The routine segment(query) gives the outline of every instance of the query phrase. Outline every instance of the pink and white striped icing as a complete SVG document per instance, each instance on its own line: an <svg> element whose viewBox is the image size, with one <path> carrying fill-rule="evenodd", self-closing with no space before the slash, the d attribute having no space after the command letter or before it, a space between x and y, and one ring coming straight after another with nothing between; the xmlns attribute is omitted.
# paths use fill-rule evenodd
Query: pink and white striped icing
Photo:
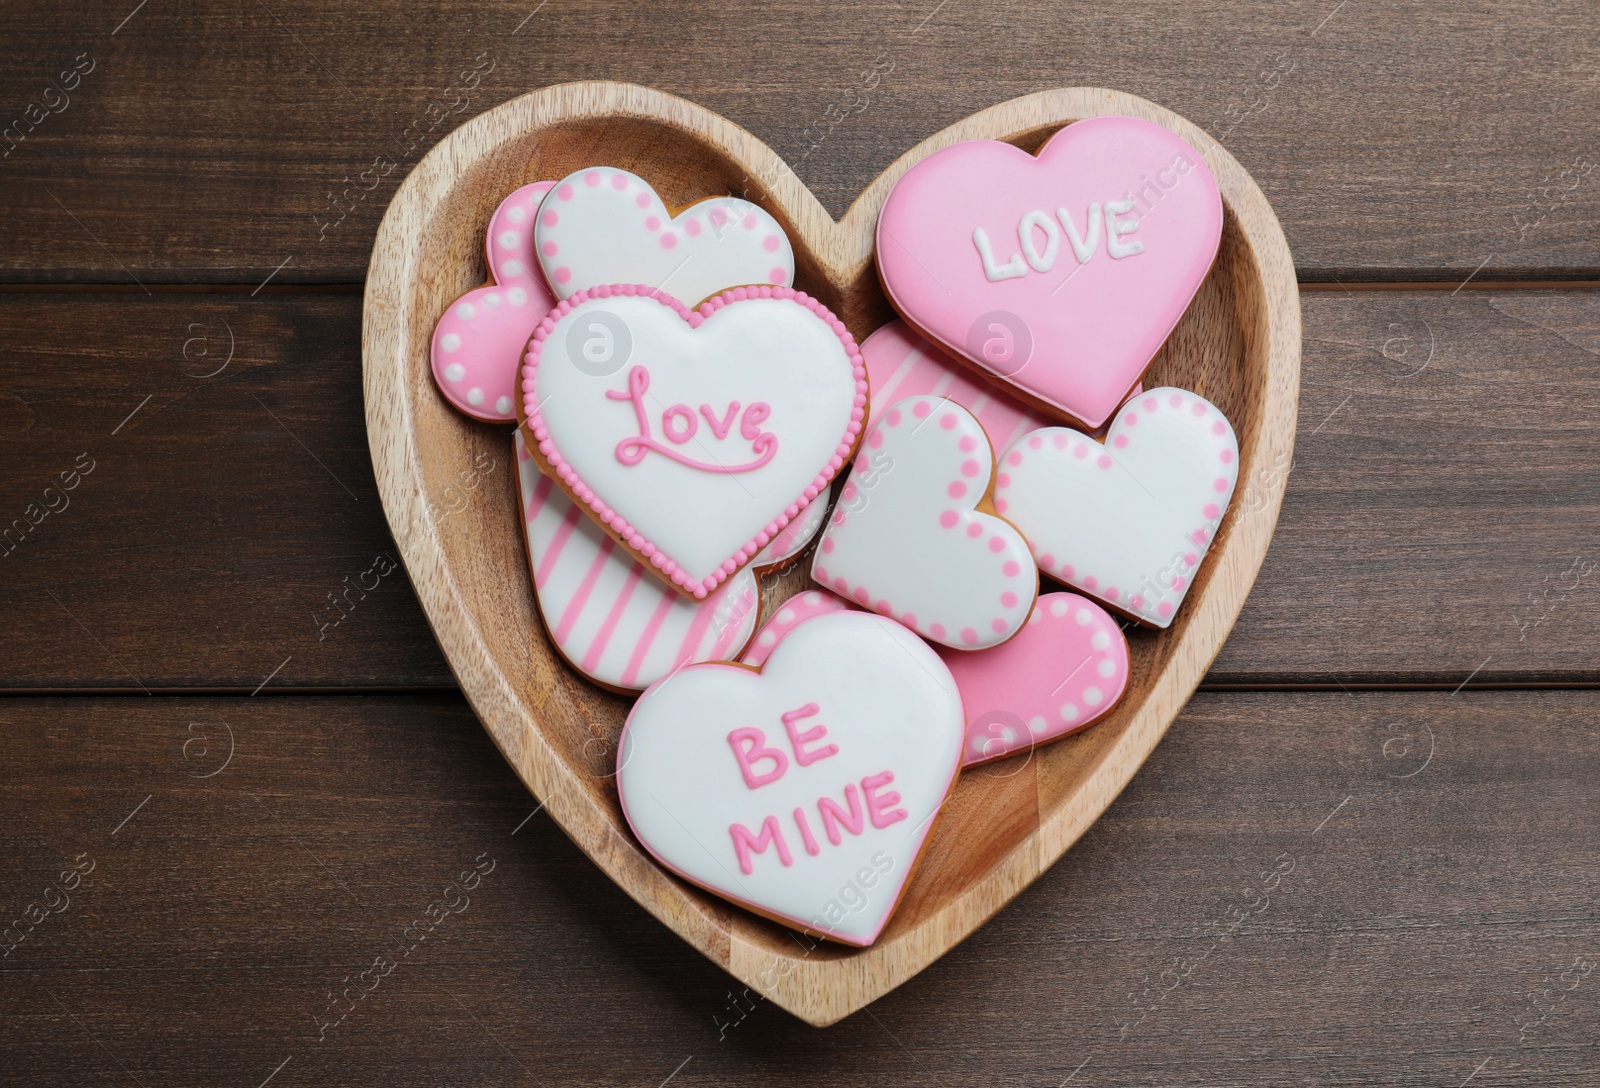
<svg viewBox="0 0 1600 1088"><path fill-rule="evenodd" d="M639 285L609 285L578 293L560 303L536 328L526 354L522 382L527 424L548 470L631 550L685 592L702 598L748 563L827 488L854 450L869 396L864 363L847 328L815 299L786 287L736 288L691 310L666 293ZM574 360L569 346L608 322L625 331L629 354L606 373L595 373L594 359ZM681 446L697 435L698 416L704 416L716 442L701 434L694 465L650 434L656 411L662 411L660 433ZM760 407L760 437L745 426ZM688 430L675 436L671 417ZM744 423L731 427L742 404Z"/></svg>
<svg viewBox="0 0 1600 1088"><path fill-rule="evenodd" d="M970 650L998 645L1012 636L1029 616L1038 587L1037 569L1023 536L1003 519L976 509L993 479L993 450L975 416L951 400L921 395L895 402L869 433L815 554L811 575L819 583L946 646Z"/></svg>
<svg viewBox="0 0 1600 1088"><path fill-rule="evenodd" d="M995 507L1024 532L1043 572L1108 604L1142 623L1162 628L1171 625L1231 500L1238 474L1238 445L1232 426L1214 404L1187 390L1165 387L1145 392L1122 407L1103 445L1077 431L1055 426L1024 436L1003 455L995 492Z"/></svg>
<svg viewBox="0 0 1600 1088"><path fill-rule="evenodd" d="M874 331L861 345L871 387L869 428L896 399L917 395L931 395L949 398L973 413L989 436L994 449L1003 450L1028 431L1052 425L1054 420L1034 411L1002 390L998 385L976 376L972 369L952 359L943 348L926 339L903 321L896 319ZM1142 385L1136 385L1130 397L1142 391Z"/></svg>
<svg viewBox="0 0 1600 1088"><path fill-rule="evenodd" d="M432 372L440 392L457 408L471 417L490 422L515 421L516 382L522 352L532 331L556 301L546 285L534 255L533 230L538 203L555 183L542 181L515 189L495 210L485 235L485 256L490 284L473 289L452 302L436 323L430 350Z"/></svg>
<svg viewBox="0 0 1600 1088"><path fill-rule="evenodd" d="M715 197L700 201L672 217L651 184L628 171L606 167L586 167L557 182L541 206L536 231L538 258L557 297L563 298L600 285L628 282L644 283L694 303L733 287L762 284L792 286L794 264L791 244L776 220L758 205L736 197Z"/></svg>
<svg viewBox="0 0 1600 1088"><path fill-rule="evenodd" d="M640 691L684 663L733 658L746 646L760 616L759 588L754 574L743 570L705 600L694 601L666 585L618 546L539 470L518 431L514 436L530 570L547 631L563 657L587 677L612 688Z"/></svg>
<svg viewBox="0 0 1600 1088"><path fill-rule="evenodd" d="M782 639L797 626L811 619L834 612L848 610L852 605L825 590L807 590L786 600L760 630L739 659L740 663L760 667Z"/></svg>
<svg viewBox="0 0 1600 1088"><path fill-rule="evenodd" d="M1001 758L1062 737L1101 719L1117 705L1125 693L1129 676L1129 647L1117 620L1098 605L1076 594L1057 592L1040 595L1027 622L1014 638L994 648L972 652L936 648L954 676L963 701L967 724L962 765L969 766Z"/></svg>

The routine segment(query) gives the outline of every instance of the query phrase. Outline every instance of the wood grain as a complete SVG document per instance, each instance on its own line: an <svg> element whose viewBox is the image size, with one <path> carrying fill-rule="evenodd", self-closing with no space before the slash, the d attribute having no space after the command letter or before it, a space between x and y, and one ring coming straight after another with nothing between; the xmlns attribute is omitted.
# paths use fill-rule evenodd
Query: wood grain
<svg viewBox="0 0 1600 1088"><path fill-rule="evenodd" d="M1284 477L1261 480L1255 517L1225 516L1179 614L1165 631L1132 642L1129 691L1096 730L1051 745L1029 761L1022 781L998 786L992 777L963 776L940 811L947 850L925 850L893 916L870 949L806 948L785 930L669 877L638 847L607 774L628 703L574 677L533 619L533 596L506 552L483 547L486 540L503 539L513 512L484 505L447 525L437 515L442 489L478 458L482 436L439 397L427 359L437 315L462 293L485 216L512 184L569 173L604 147L610 160L647 178L671 205L750 177L750 195L781 222L796 252L795 287L821 300L860 340L890 314L871 259L878 212L892 185L921 159L963 140L1003 138L1031 151L1066 123L1104 114L1140 116L1174 130L1205 158L1220 188L1225 220L1215 266L1147 374L1150 381L1195 389L1226 413L1238 434L1240 475L1291 456L1296 415L1301 332L1294 274L1283 233L1259 189L1228 152L1186 120L1141 99L1101 88L1065 88L1019 98L961 120L907 152L873 182L844 219L835 223L781 160L747 133L689 102L630 84L586 83L532 92L477 119L430 152L402 186L378 234L364 300L362 354L368 436L384 508L425 612L464 692L514 769L573 839L633 897L735 977L812 1024L828 1025L901 984L979 926L1082 834L1145 758L1198 683L1231 628L1264 557L1282 498ZM1018 837L996 836L997 819Z"/></svg>
<svg viewBox="0 0 1600 1088"><path fill-rule="evenodd" d="M1594 1082L1600 974L1563 993L1560 973L1596 953L1600 806L1588 784L1600 768L1600 693L1199 694L1123 795L1061 861L968 941L870 1008L821 1033L751 998L611 884L535 805L458 697L0 700L11 773L0 779L0 902L8 925L80 851L96 864L85 885L0 963L0 1050L11 1078L31 1086L132 1085L169 1085L258 1084L288 1058L273 1084L659 1084L686 1060L674 1083L859 1084L1059 1084L1081 1067L1073 1085L1459 1085L1487 1059L1472 1085L1588 1086ZM425 942L403 932L483 853L496 866ZM314 1017L378 955L401 961L321 1042ZM1166 972L1178 959L1190 973L1172 992ZM220 741L204 755L190 742L200 731ZM1269 891L1261 877L1287 865L1295 864ZM1256 911L1228 937L1237 910ZM224 765L223 724L236 741Z"/></svg>
<svg viewBox="0 0 1600 1088"><path fill-rule="evenodd" d="M0 678L11 689L254 689L278 662L294 655L268 688L454 686L407 581L389 579L319 641L344 582L395 548L380 516L359 412L358 296L263 295L259 296L0 296L0 446L8 468L0 496L1 529L83 451L98 459L62 516L49 515L21 548L0 561ZM1305 353L1297 447L1282 513L1264 568L1206 683L1215 685L1458 684L1486 660L1473 683L1600 683L1600 668L1584 635L1600 623L1600 594L1573 561L1600 559L1600 380L1592 363L1600 347L1600 295L1588 292L1467 291L1318 291L1302 295ZM511 488L507 463L475 490L460 488L445 509ZM353 500L262 408L267 405L361 501ZM236 333L236 360L215 379L199 380L222 362L228 327ZM1235 501L1249 509L1260 500L1246 477ZM148 393L158 394L115 435L109 434ZM72 616L91 626L104 649L85 637Z"/></svg>
<svg viewBox="0 0 1600 1088"><path fill-rule="evenodd" d="M0 164L0 221L6 232L0 278L12 282L262 283L356 282L363 278L377 223L399 180L450 127L530 89L580 79L632 79L693 100L752 131L786 159L836 217L892 159L940 128L993 103L1056 85L1097 85L1124 89L1189 117L1221 139L1260 183L1283 222L1304 279L1438 279L1543 277L1600 277L1600 176L1577 164L1600 162L1590 61L1600 47L1600 27L1584 0L1443 7L1404 0L1303 0L1264 8L1238 0L1179 6L1146 2L1120 6L1116 17L1039 0L997 4L877 1L822 9L796 0L720 5L712 18L690 3L455 3L412 9L312 2L149 4L129 19L121 7L70 0L41 11L18 5L0 49L0 104L10 125L80 53L98 65Z"/></svg>
<svg viewBox="0 0 1600 1088"><path fill-rule="evenodd" d="M0 365L0 446L5 464L0 526L0 598L7 620L0 635L0 673L6 687L254 689L271 675L274 687L450 684L451 679L400 567L378 576L398 559L380 509L361 422L356 299L349 296L172 297L0 296L0 338L10 347ZM514 469L503 454L495 471L458 494L463 505L496 488L514 490ZM71 484L76 463L93 467Z"/></svg>

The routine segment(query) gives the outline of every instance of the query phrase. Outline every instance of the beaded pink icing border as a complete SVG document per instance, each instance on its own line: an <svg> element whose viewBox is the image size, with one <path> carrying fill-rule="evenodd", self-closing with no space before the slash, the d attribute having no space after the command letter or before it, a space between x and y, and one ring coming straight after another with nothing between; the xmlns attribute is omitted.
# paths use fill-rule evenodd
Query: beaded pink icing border
<svg viewBox="0 0 1600 1088"><path fill-rule="evenodd" d="M693 310L671 295L646 285L618 284L584 289L562 301L537 325L526 350L521 383L527 424L545 461L577 499L595 513L599 521L672 582L701 600L751 559L821 493L849 461L865 419L868 393L865 361L854 338L842 321L815 298L788 287L759 286L734 288L712 297ZM840 444L824 468L795 501L705 579L696 583L681 567L607 505L559 454L539 411L535 374L544 342L559 321L579 305L591 299L615 296L652 298L675 312L695 329L722 307L753 299L785 299L801 304L829 325L848 354L857 386L850 417Z"/></svg>

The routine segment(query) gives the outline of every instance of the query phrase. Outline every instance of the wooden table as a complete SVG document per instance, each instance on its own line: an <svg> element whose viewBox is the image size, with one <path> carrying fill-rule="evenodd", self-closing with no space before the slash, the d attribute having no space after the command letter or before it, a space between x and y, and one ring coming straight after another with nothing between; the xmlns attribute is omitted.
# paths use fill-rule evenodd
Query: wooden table
<svg viewBox="0 0 1600 1088"><path fill-rule="evenodd" d="M0 781L0 1070L25 1085L493 1084L1590 1085L1600 1082L1600 836L1597 622L1600 618L1600 151L1595 73L1600 18L1587 3L1190 5L774 4L707 10L683 4L320 5L301 0L12 3L0 39L0 467ZM980 107L1050 85L1108 85L1154 99L1205 126L1256 176L1284 222L1303 284L1304 380L1297 456L1276 540L1244 614L1204 686L1133 784L1062 862L967 942L886 999L820 1033L744 994L607 881L530 800L460 697L400 569L359 598L344 591L394 550L376 494L360 406L360 290L374 229L404 170L455 123L527 89L583 77L646 82L720 112L775 146L837 215L876 172L917 140ZM353 1006L338 995L432 908L450 920ZM473 867L486 873L465 902L445 885Z"/></svg>

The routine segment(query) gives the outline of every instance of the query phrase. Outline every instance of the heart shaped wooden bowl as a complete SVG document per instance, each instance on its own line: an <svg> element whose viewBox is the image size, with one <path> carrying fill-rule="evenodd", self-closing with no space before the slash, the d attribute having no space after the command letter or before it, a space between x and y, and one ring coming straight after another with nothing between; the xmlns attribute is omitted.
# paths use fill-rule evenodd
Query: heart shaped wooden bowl
<svg viewBox="0 0 1600 1088"><path fill-rule="evenodd" d="M1154 748L1213 660L1251 588L1275 527L1296 425L1301 331L1297 285L1286 240L1268 202L1248 174L1221 146L1190 122L1143 99L1103 89L1075 88L1036 93L984 110L927 139L894 162L836 223L773 150L733 124L683 100L633 85L579 82L523 95L468 122L430 151L400 187L379 229L366 287L363 348L367 424L382 502L412 581L460 685L507 760L571 838L640 904L728 972L797 1016L819 1026L837 1021L910 978L979 926L1054 862L1098 817ZM760 203L783 224L797 252L796 286L822 299L862 339L892 316L872 261L874 225L890 186L919 159L961 140L996 137L1031 151L1068 122L1100 114L1134 115L1166 125L1203 154L1221 186L1227 218L1216 265L1144 382L1188 387L1218 404L1237 428L1241 452L1239 491L1175 623L1166 632L1132 631L1132 679L1124 702L1102 723L1037 751L962 774L897 912L874 947L860 950L806 940L668 875L644 853L625 824L613 782L614 745L631 702L588 683L563 662L546 639L525 565L510 427L472 422L452 408L432 385L428 351L433 324L454 297L483 281L482 234L497 203L515 187L599 163L629 169L648 179L670 206L732 192ZM765 612L806 583L804 565L764 587ZM463 488L479 457L497 466L474 491Z"/></svg>

